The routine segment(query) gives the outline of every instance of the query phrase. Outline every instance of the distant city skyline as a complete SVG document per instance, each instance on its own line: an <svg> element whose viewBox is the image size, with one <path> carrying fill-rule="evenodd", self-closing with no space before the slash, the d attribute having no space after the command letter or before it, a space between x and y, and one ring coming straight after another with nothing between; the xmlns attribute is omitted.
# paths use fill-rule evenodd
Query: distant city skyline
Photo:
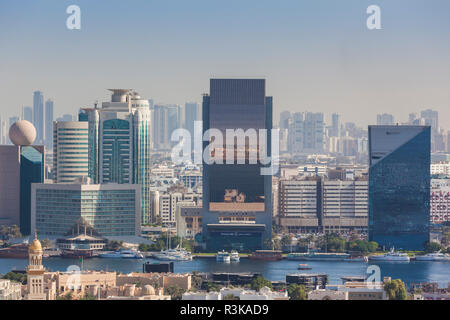
<svg viewBox="0 0 450 320"><path fill-rule="evenodd" d="M72 1L27 1L27 6L8 0L0 3L1 86L6 93L0 104L0 114L3 119L21 114L22 107L32 105L32 92L39 90L55 102L55 115L75 114L80 107L92 106L95 101L107 101L109 87L133 88L156 103L184 105L188 101L201 102L201 94L207 92L210 77L228 77L267 78L267 94L274 97L274 123L281 111L339 113L343 122L355 122L362 126L376 123L376 114L391 113L400 122L407 122L409 113L430 109L440 111L441 127L450 128L450 43L442 39L450 39L450 2L442 0L433 1L432 5L421 1L302 1L286 0L282 4L266 0L256 2L231 0L224 3L201 0L193 2L134 1L133 5L118 1L77 1L82 13L81 30L68 30L65 25L67 7ZM366 7L375 3L381 7L382 30L368 30L366 26Z"/></svg>

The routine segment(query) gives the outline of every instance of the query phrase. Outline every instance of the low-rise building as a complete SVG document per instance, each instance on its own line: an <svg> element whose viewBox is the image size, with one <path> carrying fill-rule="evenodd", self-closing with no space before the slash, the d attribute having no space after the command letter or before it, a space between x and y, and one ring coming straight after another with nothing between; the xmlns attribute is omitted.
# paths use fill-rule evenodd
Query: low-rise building
<svg viewBox="0 0 450 320"><path fill-rule="evenodd" d="M5 279L0 279L0 300L20 300L22 299L21 290L21 283L16 282Z"/></svg>
<svg viewBox="0 0 450 320"><path fill-rule="evenodd" d="M190 274L161 273L131 273L129 274L121 274L117 275L117 286L123 286L129 284L134 284L138 283L141 285L150 285L158 287L165 288L172 286L176 286L181 288L187 291L191 289L192 285L192 278Z"/></svg>
<svg viewBox="0 0 450 320"><path fill-rule="evenodd" d="M31 195L31 219L32 229L37 228L40 235L57 236L65 236L74 224L82 218L103 237L114 236L139 236L141 223L141 186L134 184L117 184L113 183L103 184L90 184L88 179L84 184L32 184Z"/></svg>
<svg viewBox="0 0 450 320"><path fill-rule="evenodd" d="M176 219L177 235L184 238L194 238L198 234L202 232L202 206L189 204L180 204L177 209Z"/></svg>
<svg viewBox="0 0 450 320"><path fill-rule="evenodd" d="M241 300L290 300L286 291L282 292L277 292L273 291L267 287L263 287L259 291L244 289L246 288L223 288L218 292L206 292L202 291L196 292L187 292L182 295L182 300L224 300L224 299L232 296L238 298Z"/></svg>

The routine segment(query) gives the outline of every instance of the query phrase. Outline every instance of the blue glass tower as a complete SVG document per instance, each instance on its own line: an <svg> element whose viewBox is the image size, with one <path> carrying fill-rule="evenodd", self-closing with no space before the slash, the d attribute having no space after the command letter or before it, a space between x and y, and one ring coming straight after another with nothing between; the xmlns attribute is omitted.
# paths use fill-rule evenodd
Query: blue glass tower
<svg viewBox="0 0 450 320"><path fill-rule="evenodd" d="M20 149L20 230L23 235L30 235L32 230L31 229L31 183L42 183L44 180L44 164L43 147L39 146L22 146Z"/></svg>
<svg viewBox="0 0 450 320"><path fill-rule="evenodd" d="M381 246L410 250L421 250L425 241L429 241L429 230L430 208L429 200L430 194L430 155L431 133L429 126L369 126L369 240L377 242Z"/></svg>
<svg viewBox="0 0 450 320"><path fill-rule="evenodd" d="M79 116L82 121L88 119L89 125L89 176L96 183L123 183L140 184L142 189L141 204L141 222L145 224L151 221L150 212L150 194L149 190L150 180L150 145L151 113L148 100L142 99L137 93L127 89L111 89L113 94L110 102L102 102L102 108L83 109Z"/></svg>

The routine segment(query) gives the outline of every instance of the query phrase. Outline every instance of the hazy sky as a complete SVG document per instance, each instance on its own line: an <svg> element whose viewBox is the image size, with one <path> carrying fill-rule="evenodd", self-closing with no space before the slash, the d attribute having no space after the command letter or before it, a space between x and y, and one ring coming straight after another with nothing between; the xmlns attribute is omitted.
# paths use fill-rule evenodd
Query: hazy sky
<svg viewBox="0 0 450 320"><path fill-rule="evenodd" d="M155 102L183 104L187 101L201 101L201 94L209 90L209 77L266 77L267 94L274 97L275 119L281 110L325 112L328 123L331 112L341 113L344 121L354 121L362 125L374 123L377 113L390 112L400 121L407 121L408 113L430 108L440 111L440 123L450 130L450 1L446 0L340 0L307 0L164 0L126 1L96 0L76 1L0 0L0 116L20 115L22 106L32 105L32 93L36 90L44 91L44 99L51 98L55 101L55 117L65 113L75 113L79 107L92 105L95 100L103 101L110 98L106 88L135 88L144 98L153 98ZM380 5L382 30L368 30L366 26L366 8L372 4ZM67 30L66 25L66 8L72 4L81 6L81 30Z"/></svg>

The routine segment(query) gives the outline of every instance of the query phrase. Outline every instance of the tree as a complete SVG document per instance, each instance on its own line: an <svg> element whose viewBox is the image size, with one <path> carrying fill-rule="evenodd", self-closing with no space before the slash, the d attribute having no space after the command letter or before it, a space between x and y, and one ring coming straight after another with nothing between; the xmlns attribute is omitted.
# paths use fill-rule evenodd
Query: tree
<svg viewBox="0 0 450 320"><path fill-rule="evenodd" d="M192 274L191 279L193 287L197 289L201 288L203 280L201 276L200 276L198 271L193 271Z"/></svg>
<svg viewBox="0 0 450 320"><path fill-rule="evenodd" d="M22 284L27 284L27 275L25 274L14 272L9 272L2 277L2 278L21 283Z"/></svg>
<svg viewBox="0 0 450 320"><path fill-rule="evenodd" d="M294 284L290 284L287 289L290 300L307 300L307 296L305 286L292 283Z"/></svg>
<svg viewBox="0 0 450 320"><path fill-rule="evenodd" d="M170 295L173 300L181 300L183 293L185 293L185 290L179 286L173 285L174 286L170 286L165 289L165 293L166 295Z"/></svg>
<svg viewBox="0 0 450 320"><path fill-rule="evenodd" d="M407 296L407 292L404 283L399 279L394 279L396 280L391 280L386 282L384 285L384 289L387 294L389 300L406 300Z"/></svg>
<svg viewBox="0 0 450 320"><path fill-rule="evenodd" d="M66 293L68 294L58 296L57 298L56 296L56 300L73 300L73 293L71 292Z"/></svg>
<svg viewBox="0 0 450 320"><path fill-rule="evenodd" d="M112 240L110 241L109 241L107 245L107 249L110 250L116 251L121 249L123 246L123 241Z"/></svg>
<svg viewBox="0 0 450 320"><path fill-rule="evenodd" d="M22 236L21 232L20 234L20 229L17 225L7 226L3 225L1 226L0 227L0 238L3 240L9 240L9 238L21 238Z"/></svg>
<svg viewBox="0 0 450 320"><path fill-rule="evenodd" d="M265 241L264 239L263 245L265 249L273 249L273 244L272 239L266 239Z"/></svg>
<svg viewBox="0 0 450 320"><path fill-rule="evenodd" d="M291 237L288 235L284 235L281 240L281 246L284 247L289 246L291 243Z"/></svg>
<svg viewBox="0 0 450 320"><path fill-rule="evenodd" d="M273 247L272 245L273 250L281 250L282 248L282 244L280 240L281 239L275 238L272 241L273 245Z"/></svg>
<svg viewBox="0 0 450 320"><path fill-rule="evenodd" d="M257 276L256 278L252 280L251 285L251 289L255 290L256 291L260 291L261 288L266 287L272 289L272 285L271 281L268 280L261 276Z"/></svg>
<svg viewBox="0 0 450 320"><path fill-rule="evenodd" d="M46 238L47 239L44 239L40 241L43 248L51 248L53 247L53 243L50 239Z"/></svg>
<svg viewBox="0 0 450 320"><path fill-rule="evenodd" d="M209 292L213 291L214 292L218 292L220 289L219 285L215 283L211 282L206 282L204 286L206 291Z"/></svg>
<svg viewBox="0 0 450 320"><path fill-rule="evenodd" d="M437 252L437 251L441 250L441 245L439 243L435 242L428 242L428 241L424 243L424 251L427 253Z"/></svg>
<svg viewBox="0 0 450 320"><path fill-rule="evenodd" d="M96 300L96 297L91 294L87 293L81 298L79 299L82 300Z"/></svg>

